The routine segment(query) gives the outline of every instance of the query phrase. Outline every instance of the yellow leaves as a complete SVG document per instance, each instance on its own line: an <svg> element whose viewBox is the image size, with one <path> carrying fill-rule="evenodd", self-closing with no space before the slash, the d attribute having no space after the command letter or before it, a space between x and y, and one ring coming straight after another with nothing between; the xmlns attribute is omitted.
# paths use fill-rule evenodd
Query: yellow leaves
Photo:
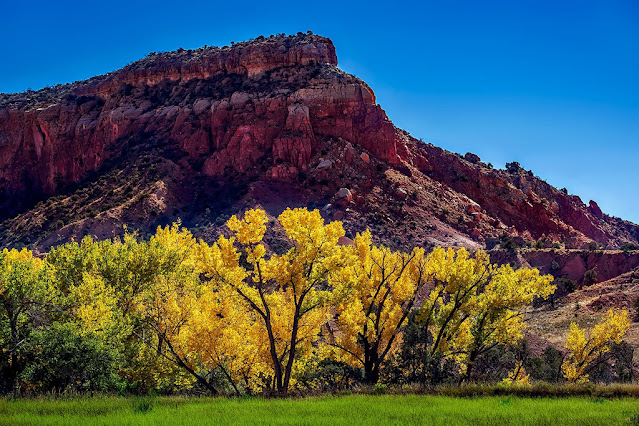
<svg viewBox="0 0 639 426"><path fill-rule="evenodd" d="M611 344L621 342L630 325L630 319L626 310L622 310L610 309L602 320L591 330L589 338L586 334L586 331L578 327L576 323L571 323L570 330L567 335L566 348L568 351L567 356L562 365L562 371L567 380L574 383L583 383L588 382L588 370L594 362L610 350Z"/></svg>
<svg viewBox="0 0 639 426"><path fill-rule="evenodd" d="M367 365L365 359L374 358L380 363L395 349L394 341L399 341L399 333L414 302L417 291L427 280L423 265L424 253L423 249L415 249L412 253L395 252L384 246L374 246L371 241L370 231L356 235L353 246L347 248L348 264L337 272L331 281L333 287L344 294L335 307L334 327L326 327L331 337L331 344L339 348L350 357L351 361Z"/></svg>
<svg viewBox="0 0 639 426"><path fill-rule="evenodd" d="M523 330L525 326L522 313L508 309L504 309L494 314L493 323L488 327L492 327L493 333L486 342L499 342L497 343L508 345L517 343L523 336Z"/></svg>
<svg viewBox="0 0 639 426"><path fill-rule="evenodd" d="M102 278L85 272L81 285L71 287L69 296L74 302L74 314L80 325L81 332L84 334L94 333L99 335L103 335L113 331L116 312L116 308L117 300L112 287L106 285Z"/></svg>
<svg viewBox="0 0 639 426"><path fill-rule="evenodd" d="M255 390L258 386L254 379L268 367L261 361L267 352L267 346L259 329L260 325L253 313L245 309L231 288L209 284L204 286L185 325L181 331L180 342L183 358L193 366L209 371L223 367L235 382L245 381L244 385Z"/></svg>
<svg viewBox="0 0 639 426"><path fill-rule="evenodd" d="M19 279L22 274L34 273L43 268L43 261L33 256L32 252L24 248L20 250L14 249L9 250L5 248L0 252L0 293L6 289L9 285L11 280Z"/></svg>
<svg viewBox="0 0 639 426"><path fill-rule="evenodd" d="M249 245L256 244L262 241L266 230L266 224L268 220L265 211L258 209L253 209L246 212L242 220L239 220L234 214L227 222L227 227L234 232L239 242L244 245Z"/></svg>
<svg viewBox="0 0 639 426"><path fill-rule="evenodd" d="M0 251L0 300L12 300L7 306L13 306L13 315L29 309L34 302L53 297L54 290L51 286L52 274L52 268L45 261L33 256L32 252L24 248L20 250L14 249L9 250L5 248Z"/></svg>
<svg viewBox="0 0 639 426"><path fill-rule="evenodd" d="M432 253L428 255L428 273L435 280L445 284L445 291L448 293L454 293L460 290L462 286L467 286L490 275L492 271L492 266L489 261L488 254L483 251L479 250L472 256L464 247L456 251L451 248L446 249L442 248L435 248Z"/></svg>
<svg viewBox="0 0 639 426"><path fill-rule="evenodd" d="M566 347L570 353L574 354L581 353L585 347L587 343L586 334L585 330L579 328L575 322L572 322L570 326L570 330L567 336Z"/></svg>
<svg viewBox="0 0 639 426"><path fill-rule="evenodd" d="M29 249L24 248L20 250L14 249L9 250L9 249L4 248L1 253L0 257L2 260L3 266L6 265L6 267L10 268L12 263L15 262L30 263L37 267L37 266L41 265L41 260L37 258L34 258L32 253Z"/></svg>
<svg viewBox="0 0 639 426"><path fill-rule="evenodd" d="M591 338L594 345L600 345L606 342L613 342L619 344L630 326L630 319L627 311L610 309L607 313L606 317L598 324L594 328L591 334Z"/></svg>
<svg viewBox="0 0 639 426"><path fill-rule="evenodd" d="M581 384L588 383L589 379L589 375L584 372L585 368L578 366L578 364L565 360L562 366L562 371L565 377L568 381L572 383Z"/></svg>
<svg viewBox="0 0 639 426"><path fill-rule="evenodd" d="M530 385L529 377L525 370L523 366L523 361L519 361L516 365L513 371L509 373L507 377L503 379L503 383L509 385L513 385L525 386Z"/></svg>
<svg viewBox="0 0 639 426"><path fill-rule="evenodd" d="M240 254L234 245L235 239L233 238L228 239L221 236L215 244L210 246L203 242L199 243L196 250L197 262L197 270L202 273L206 274L208 278L237 287L243 283L248 274L246 270L239 265Z"/></svg>
<svg viewBox="0 0 639 426"><path fill-rule="evenodd" d="M164 262L170 262L191 268L195 266L195 259L194 255L197 242L193 237L190 231L181 227L181 222L178 221L170 226L163 227L158 227L155 234L150 238L149 245L152 247L157 247L158 251L163 252Z"/></svg>
<svg viewBox="0 0 639 426"><path fill-rule="evenodd" d="M275 278L280 286L296 293L294 298L306 292L314 293L317 285L327 280L328 276L341 267L345 262L344 250L337 243L339 238L345 234L340 222L333 222L326 225L318 211L309 211L304 207L303 209L287 209L278 218L287 235L294 245L287 254L280 256L273 256L268 263L265 272L269 278ZM308 295L313 298L313 294Z"/></svg>
<svg viewBox="0 0 639 426"><path fill-rule="evenodd" d="M329 278L345 265L345 249L337 245L337 240L345 234L340 222L336 222L326 225L318 211L309 211L304 208L284 211L278 218L293 246L283 255L274 255L265 260L266 248L261 244L266 231L267 216L263 210L248 210L241 219L234 215L226 224L233 233L231 238L221 237L210 247L201 241L196 251L198 270L206 274L212 285L219 289L231 289L235 295L234 300L238 310L246 312L253 322L250 326L246 324L246 333L235 335L234 340L243 339L240 346L251 353L243 354L253 360L250 366L269 365L279 390L283 392L287 388L295 361L309 351L312 343L317 341L321 326L327 321L329 307L342 292L328 289ZM233 370L234 358L224 358L224 365ZM252 374L264 373L264 368L254 368ZM238 366L248 382L248 372ZM241 258L245 258L248 265L239 263Z"/></svg>
<svg viewBox="0 0 639 426"><path fill-rule="evenodd" d="M366 230L365 232L357 235L354 241L355 254L360 262L366 262L369 260L372 243L372 239L370 231Z"/></svg>
<svg viewBox="0 0 639 426"><path fill-rule="evenodd" d="M322 242L330 246L336 246L338 238L345 235L341 222L332 222L326 225L318 210L309 211L305 208L297 208L295 209L286 209L278 218L289 238L300 247L308 249L316 249L320 247Z"/></svg>
<svg viewBox="0 0 639 426"><path fill-rule="evenodd" d="M258 262L263 258L266 253L266 250L264 246L265 245L259 244L252 248L248 248L246 249L247 255L247 261L252 264L254 264Z"/></svg>
<svg viewBox="0 0 639 426"><path fill-rule="evenodd" d="M512 307L530 304L535 297L546 298L555 291L556 286L552 285L553 277L549 275L541 276L537 269L523 268L517 270L513 270L510 265L505 265L498 268L494 273L486 289L486 302L491 306L497 307L501 306Z"/></svg>
<svg viewBox="0 0 639 426"><path fill-rule="evenodd" d="M524 326L523 317L520 309L531 303L535 297L547 298L555 290L551 276L541 276L537 269L525 269L513 270L509 265L501 266L491 265L487 253L480 249L472 254L465 249L458 250L437 248L428 256L425 270L434 283L431 292L424 300L417 316L418 322L429 329L434 341L430 354L438 353L444 356L453 356L463 368L467 362L469 366L480 353L492 344L514 344L521 338Z"/></svg>

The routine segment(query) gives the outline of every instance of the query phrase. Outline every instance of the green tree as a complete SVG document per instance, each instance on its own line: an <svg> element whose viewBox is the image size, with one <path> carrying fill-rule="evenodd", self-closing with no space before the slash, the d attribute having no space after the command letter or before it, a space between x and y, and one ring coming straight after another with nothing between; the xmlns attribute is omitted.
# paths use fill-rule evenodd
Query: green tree
<svg viewBox="0 0 639 426"><path fill-rule="evenodd" d="M34 327L45 318L47 309L47 302L52 299L53 291L51 284L51 270L45 262L33 256L32 252L25 249L20 251L3 249L0 253L0 348L5 356L3 368L3 374L6 390L16 391L18 375L22 368L21 354Z"/></svg>

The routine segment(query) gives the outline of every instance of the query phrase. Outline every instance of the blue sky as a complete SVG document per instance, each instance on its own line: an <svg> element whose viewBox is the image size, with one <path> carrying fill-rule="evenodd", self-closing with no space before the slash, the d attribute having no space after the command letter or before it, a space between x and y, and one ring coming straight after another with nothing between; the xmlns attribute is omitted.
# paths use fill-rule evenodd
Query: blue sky
<svg viewBox="0 0 639 426"><path fill-rule="evenodd" d="M311 30L331 38L336 46L341 68L365 80L375 91L378 101L396 125L427 141L459 153L473 152L497 167L514 160L557 187L565 187L585 201L596 200L605 212L639 223L639 4L638 0L575 1L509 1L333 2L204 2L124 1L96 2L3 0L0 6L3 34L0 40L0 92L14 92L82 79L116 69L151 52L224 44L263 35Z"/></svg>

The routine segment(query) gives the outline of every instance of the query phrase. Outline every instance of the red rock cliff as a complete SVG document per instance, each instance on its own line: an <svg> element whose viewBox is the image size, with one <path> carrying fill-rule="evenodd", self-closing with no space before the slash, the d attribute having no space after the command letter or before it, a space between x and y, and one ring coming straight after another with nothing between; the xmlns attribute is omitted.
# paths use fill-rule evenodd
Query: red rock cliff
<svg viewBox="0 0 639 426"><path fill-rule="evenodd" d="M284 162L302 170L307 167L317 137L340 137L360 144L390 163L396 162L395 129L376 102L372 92L364 82L339 71L332 41L312 34L293 37L274 37L223 48L210 48L150 56L119 71L75 86L60 97L20 106L18 102L7 102L0 109L0 191L13 196L26 192L54 193L59 182L72 182L100 166L121 141L135 137L156 138L177 144L193 159L204 159L203 173L220 176L229 167L239 172L246 172L267 159L274 164Z"/></svg>
<svg viewBox="0 0 639 426"><path fill-rule="evenodd" d="M333 189L357 183L361 196L352 197L334 217L343 217L347 210L369 214L371 210L386 211L378 216L399 226L408 217L422 221L417 232L428 241L481 246L506 236L525 244L538 240L581 248L593 240L605 245L617 246L639 240L639 227L604 214L593 201L588 207L578 198L561 192L522 169L509 172L490 168L471 153L463 157L421 142L393 126L376 101L372 90L362 81L339 70L333 44L328 38L307 34L256 39L224 48L208 48L153 54L118 71L82 82L20 94L0 95L0 220L29 207L19 201L41 199L56 193L61 184L76 182L117 156L126 156L135 144L153 143L180 152L169 160L181 170L180 176L201 176L218 179L277 181L292 185L308 173L314 180L305 183L322 203L331 199ZM324 154L340 148L341 158L323 158ZM320 160L331 166L326 170L314 170ZM428 240L428 233L440 236Z"/></svg>

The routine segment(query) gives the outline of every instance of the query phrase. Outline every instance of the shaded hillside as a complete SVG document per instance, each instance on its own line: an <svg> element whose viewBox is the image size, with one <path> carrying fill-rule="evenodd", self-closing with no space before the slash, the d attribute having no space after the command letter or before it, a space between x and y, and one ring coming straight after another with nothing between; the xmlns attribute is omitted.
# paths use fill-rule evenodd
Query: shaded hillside
<svg viewBox="0 0 639 426"><path fill-rule="evenodd" d="M578 198L556 189L515 164L498 171L471 154L461 156L419 141L392 125L365 82L338 69L334 45L328 38L302 33L295 36L262 37L237 45L153 54L118 71L82 82L19 94L0 94L0 245L27 245L41 249L89 233L103 239L123 233L123 225L146 232L157 225L181 218L199 237L214 239L228 215L259 204L275 217L287 206L319 207L328 220L343 220L350 235L370 227L378 239L393 246L418 245L457 245L478 248L510 243L520 246L584 248L593 242L610 248L639 243L639 226L604 214L593 201L587 206Z"/></svg>

